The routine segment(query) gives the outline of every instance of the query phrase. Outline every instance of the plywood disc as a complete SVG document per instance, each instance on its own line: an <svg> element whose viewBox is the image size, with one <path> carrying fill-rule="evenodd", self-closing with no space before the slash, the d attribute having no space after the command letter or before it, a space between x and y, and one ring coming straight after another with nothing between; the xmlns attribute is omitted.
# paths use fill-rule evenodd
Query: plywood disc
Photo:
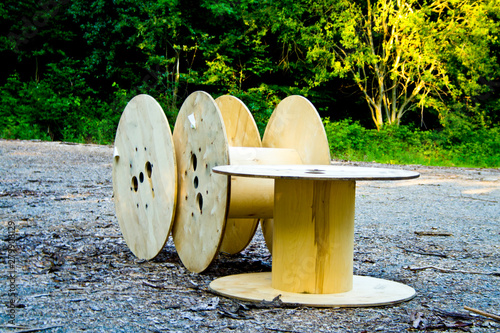
<svg viewBox="0 0 500 333"><path fill-rule="evenodd" d="M315 107L309 100L302 96L292 95L282 100L278 105L271 116L266 128L262 141L263 147L274 148L288 148L295 149L301 157L303 164L330 164L331 160L328 139L321 119ZM272 251L272 220L262 220L261 225L268 250Z"/></svg>
<svg viewBox="0 0 500 333"><path fill-rule="evenodd" d="M253 147L257 148L262 146L259 131L253 117L248 109L242 101L233 96L226 95L218 97L215 101L221 112L226 130L227 139L230 147ZM258 219L235 219L229 218L226 222L226 226L220 251L232 254L240 253L249 243L255 233L258 223Z"/></svg>
<svg viewBox="0 0 500 333"><path fill-rule="evenodd" d="M173 135L178 169L178 204L173 231L173 239L180 258L186 268L191 271L199 273L205 270L215 258L218 253L224 231L229 197L229 187L228 176L212 173L212 168L217 165L229 165L229 148L223 120L220 111L212 97L207 93L199 91L189 95L180 109L176 122Z"/></svg>
<svg viewBox="0 0 500 333"><path fill-rule="evenodd" d="M175 155L170 127L161 106L149 95L138 95L128 103L120 119L115 139L115 143L112 175L115 207L121 231L130 250L138 257L142 259L150 259L156 256L162 249L170 232L175 211L177 179Z"/></svg>
<svg viewBox="0 0 500 333"><path fill-rule="evenodd" d="M254 301L258 302L267 301L271 301L278 297L284 304L298 304L316 307L364 307L390 305L409 300L416 296L415 289L397 282L372 277L362 276L353 276L353 289L347 292L332 294L321 294L299 293L288 292L272 288L271 283L271 273L249 273L223 277L215 280L210 283L209 288L214 292L223 296L230 297L246 301Z"/></svg>

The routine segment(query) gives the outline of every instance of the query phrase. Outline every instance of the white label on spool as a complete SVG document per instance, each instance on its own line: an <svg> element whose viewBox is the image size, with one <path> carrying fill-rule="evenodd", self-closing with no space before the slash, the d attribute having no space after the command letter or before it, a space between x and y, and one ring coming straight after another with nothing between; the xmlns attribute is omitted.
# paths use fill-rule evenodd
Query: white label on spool
<svg viewBox="0 0 500 333"><path fill-rule="evenodd" d="M113 156L115 159L119 158L119 153L117 148L115 145L113 152Z"/></svg>
<svg viewBox="0 0 500 333"><path fill-rule="evenodd" d="M194 114L190 114L189 116L188 114L188 120L189 120L191 124L191 128L196 129L196 122Z"/></svg>

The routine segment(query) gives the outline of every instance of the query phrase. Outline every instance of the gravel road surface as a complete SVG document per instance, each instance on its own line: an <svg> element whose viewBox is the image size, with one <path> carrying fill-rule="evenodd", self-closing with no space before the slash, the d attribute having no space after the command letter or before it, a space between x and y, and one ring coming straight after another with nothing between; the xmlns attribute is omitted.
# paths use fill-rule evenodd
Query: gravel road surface
<svg viewBox="0 0 500 333"><path fill-rule="evenodd" d="M128 249L121 235L114 212L111 176L113 147L51 142L14 141L0 140L0 253L2 257L0 284L0 331L8 332L372 332L430 331L463 332L500 332L500 322L486 315L500 313L500 171L491 169L438 168L417 166L381 166L419 171L422 177L412 180L385 182L357 182L356 200L354 273L397 281L412 286L418 295L410 301L391 306L364 308L334 308L286 307L277 302L248 303L216 296L208 291L208 284L215 278L235 273L271 271L271 258L261 234L257 233L249 247L237 256L221 255L205 273L197 274L188 272L179 260L171 239L158 257L150 261L138 260ZM334 161L333 164L375 166L381 165ZM485 315L466 310L464 306L485 311Z"/></svg>

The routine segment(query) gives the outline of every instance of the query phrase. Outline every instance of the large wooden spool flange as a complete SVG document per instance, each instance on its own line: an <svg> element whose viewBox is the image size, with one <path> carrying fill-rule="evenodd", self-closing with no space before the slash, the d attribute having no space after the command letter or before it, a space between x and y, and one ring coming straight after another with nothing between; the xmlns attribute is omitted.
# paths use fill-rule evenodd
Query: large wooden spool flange
<svg viewBox="0 0 500 333"><path fill-rule="evenodd" d="M296 95L292 95L282 100L274 111L267 125L262 141L263 147L274 148L283 148L294 149L299 155L303 164L310 164L325 165L330 164L331 160L328 139L321 119L316 109L312 103L304 97ZM261 225L267 247L272 253L272 239L273 221L270 219L262 219ZM287 164L285 163L274 163L277 164Z"/></svg>
<svg viewBox="0 0 500 333"><path fill-rule="evenodd" d="M190 271L199 273L205 270L217 255L224 231L229 197L229 182L228 177L212 173L212 167L220 165L229 164L229 147L224 124L220 111L212 97L207 93L199 91L193 93L186 98L179 112L174 129L173 136L178 168L178 205L172 234L177 252L185 267Z"/></svg>
<svg viewBox="0 0 500 333"><path fill-rule="evenodd" d="M115 208L121 231L129 248L140 259L150 259L154 257L160 252L168 238L171 228L175 211L177 183L176 163L171 132L168 122L161 107L150 95L137 95L127 105L121 116L115 139L113 166L112 174Z"/></svg>

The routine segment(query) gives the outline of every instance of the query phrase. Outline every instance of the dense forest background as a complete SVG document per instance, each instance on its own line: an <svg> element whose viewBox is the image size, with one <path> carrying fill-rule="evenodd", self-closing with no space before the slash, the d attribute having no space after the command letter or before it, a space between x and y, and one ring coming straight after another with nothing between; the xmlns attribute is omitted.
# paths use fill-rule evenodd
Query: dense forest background
<svg viewBox="0 0 500 333"><path fill-rule="evenodd" d="M373 0L363 1L341 0L155 0L72 0L33 0L15 1L7 0L0 3L0 137L104 143L112 143L121 112L132 97L140 93L150 94L163 106L172 127L183 100L193 91L204 90L216 97L225 93L237 96L250 108L262 132L274 108L281 99L293 94L304 95L315 105L324 121L333 156L337 158L397 163L491 167L500 167L500 2L496 0L423 0Z"/></svg>

